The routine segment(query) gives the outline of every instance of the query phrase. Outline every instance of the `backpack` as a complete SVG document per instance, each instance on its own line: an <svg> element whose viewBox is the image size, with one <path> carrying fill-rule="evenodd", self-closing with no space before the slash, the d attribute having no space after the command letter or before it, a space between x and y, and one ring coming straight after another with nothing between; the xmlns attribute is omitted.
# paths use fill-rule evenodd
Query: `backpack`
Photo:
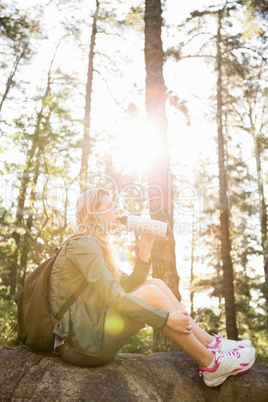
<svg viewBox="0 0 268 402"><path fill-rule="evenodd" d="M17 329L18 339L23 343L34 350L44 352L53 352L55 335L53 331L56 324L63 316L83 291L88 285L85 279L65 302L58 312L53 315L47 299L49 287L49 280L52 268L57 257L63 246L71 239L81 237L76 235L69 238L59 249L55 249L56 254L44 261L26 277L24 288L15 299L17 306Z"/></svg>

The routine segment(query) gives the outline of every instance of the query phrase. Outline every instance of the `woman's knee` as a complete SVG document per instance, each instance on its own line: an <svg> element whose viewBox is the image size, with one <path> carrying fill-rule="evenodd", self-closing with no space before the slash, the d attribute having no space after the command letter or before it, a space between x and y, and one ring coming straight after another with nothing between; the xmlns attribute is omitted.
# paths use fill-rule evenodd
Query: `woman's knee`
<svg viewBox="0 0 268 402"><path fill-rule="evenodd" d="M153 284L148 284L145 286L141 287L132 293L134 294L138 297L139 297L153 304L157 301L157 305L162 299L166 298L166 297L163 291L157 286Z"/></svg>
<svg viewBox="0 0 268 402"><path fill-rule="evenodd" d="M147 280L144 283L144 285L153 285L161 289L162 289L166 286L167 286L161 279L155 278L151 278Z"/></svg>
<svg viewBox="0 0 268 402"><path fill-rule="evenodd" d="M151 278L144 282L144 285L147 285L154 286L161 290L161 292L169 297L170 295L170 290L166 283L160 279L156 278ZM182 310L186 312L186 310L177 299L176 301L177 305L177 309Z"/></svg>

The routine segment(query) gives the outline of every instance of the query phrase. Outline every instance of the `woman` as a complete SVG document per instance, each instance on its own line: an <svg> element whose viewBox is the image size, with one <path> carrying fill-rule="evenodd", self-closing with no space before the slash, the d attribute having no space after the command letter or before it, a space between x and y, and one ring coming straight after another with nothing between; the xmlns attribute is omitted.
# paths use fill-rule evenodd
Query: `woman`
<svg viewBox="0 0 268 402"><path fill-rule="evenodd" d="M254 364L256 353L249 340L235 341L225 339L220 336L213 337L205 332L195 323L170 290L161 280L155 279L146 280L150 266L150 255L155 236L142 232L140 238L139 257L130 276L118 271L113 261L109 244L107 231L119 227L119 213L106 189L97 189L80 194L77 205L77 220L78 228L77 235L66 242L53 266L50 283L49 300L53 312L58 311L64 302L83 280L88 281L88 286L77 299L55 328L55 349L64 361L81 366L93 367L109 361L121 348L131 336L147 324L159 330L197 362L205 383L209 386L218 386L229 376L244 373Z"/></svg>

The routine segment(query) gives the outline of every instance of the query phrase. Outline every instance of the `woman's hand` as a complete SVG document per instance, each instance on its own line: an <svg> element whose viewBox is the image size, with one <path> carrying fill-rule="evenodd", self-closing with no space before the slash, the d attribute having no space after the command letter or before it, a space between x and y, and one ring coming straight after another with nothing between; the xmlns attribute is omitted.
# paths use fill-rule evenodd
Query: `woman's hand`
<svg viewBox="0 0 268 402"><path fill-rule="evenodd" d="M147 249L151 250L152 247L156 236L152 234L141 231L140 236L140 249Z"/></svg>
<svg viewBox="0 0 268 402"><path fill-rule="evenodd" d="M150 258L151 250L156 236L152 234L147 233L143 231L141 231L140 236L140 249L139 256L142 261L149 262Z"/></svg>
<svg viewBox="0 0 268 402"><path fill-rule="evenodd" d="M190 324L190 319L189 314L185 311L179 310L168 314L170 315L169 316L167 321L166 325L171 329L176 332L182 333L185 334L190 334L192 331L192 327Z"/></svg>

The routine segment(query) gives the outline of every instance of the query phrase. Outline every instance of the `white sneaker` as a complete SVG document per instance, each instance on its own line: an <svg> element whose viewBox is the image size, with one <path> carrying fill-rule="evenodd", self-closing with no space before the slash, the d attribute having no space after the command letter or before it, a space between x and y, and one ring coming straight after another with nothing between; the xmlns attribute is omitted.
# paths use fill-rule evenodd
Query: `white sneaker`
<svg viewBox="0 0 268 402"><path fill-rule="evenodd" d="M215 367L211 369L204 367L200 367L200 376L203 376L203 379L206 385L210 387L215 387L221 384L230 376L241 374L249 370L254 363L257 355L256 350L252 347L248 347L238 350L220 352L216 351L215 354L216 356Z"/></svg>
<svg viewBox="0 0 268 402"><path fill-rule="evenodd" d="M206 345L208 346L205 347L213 351L219 350L217 351L222 352L228 350L241 349L247 347L252 347L252 342L249 340L236 341L223 338L223 337L219 331L218 335L215 335L216 344L213 346Z"/></svg>

